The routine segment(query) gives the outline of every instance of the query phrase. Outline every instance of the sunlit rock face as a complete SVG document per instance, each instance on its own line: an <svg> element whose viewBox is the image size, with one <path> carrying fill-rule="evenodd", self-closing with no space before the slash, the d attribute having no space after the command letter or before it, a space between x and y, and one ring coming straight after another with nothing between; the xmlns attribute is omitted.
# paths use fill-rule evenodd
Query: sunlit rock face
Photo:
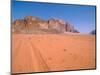
<svg viewBox="0 0 100 75"><path fill-rule="evenodd" d="M30 16L25 17L24 19L20 19L16 20L12 23L12 32L15 33L31 33L35 34L44 33L62 33L66 32L79 33L74 27L74 26L71 25L71 24L64 21L60 19L53 18L48 20L44 20L36 17Z"/></svg>
<svg viewBox="0 0 100 75"><path fill-rule="evenodd" d="M65 26L66 28L66 23L63 21L59 19L51 19L49 20L48 21L48 28L50 29L54 29L59 31L60 32L65 32L66 30Z"/></svg>

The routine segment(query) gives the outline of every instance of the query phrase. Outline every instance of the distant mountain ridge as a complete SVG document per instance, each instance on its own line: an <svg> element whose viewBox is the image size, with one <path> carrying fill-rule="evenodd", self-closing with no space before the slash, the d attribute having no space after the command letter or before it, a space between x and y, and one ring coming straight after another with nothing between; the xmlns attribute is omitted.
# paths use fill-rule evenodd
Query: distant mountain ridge
<svg viewBox="0 0 100 75"><path fill-rule="evenodd" d="M40 34L44 33L42 34L49 33L53 34L54 33L55 34L69 32L75 33L79 33L79 31L74 28L74 26L69 23L64 21L60 19L53 18L46 21L46 20L41 19L37 17L29 16L28 16L23 19L19 19L13 22L12 25L12 32L15 33L29 33L36 34Z"/></svg>

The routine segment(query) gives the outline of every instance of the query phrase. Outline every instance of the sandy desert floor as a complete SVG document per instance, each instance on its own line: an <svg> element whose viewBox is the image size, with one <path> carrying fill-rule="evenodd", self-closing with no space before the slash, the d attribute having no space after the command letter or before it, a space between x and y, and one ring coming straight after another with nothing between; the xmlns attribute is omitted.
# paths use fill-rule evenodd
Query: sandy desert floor
<svg viewBox="0 0 100 75"><path fill-rule="evenodd" d="M38 72L56 71L69 70L86 69L95 69L95 64L96 66L95 59L96 59L95 54L95 36L93 35L66 35L60 34L62 35L51 34L41 35L23 34L13 34L12 37L12 73L21 73Z"/></svg>

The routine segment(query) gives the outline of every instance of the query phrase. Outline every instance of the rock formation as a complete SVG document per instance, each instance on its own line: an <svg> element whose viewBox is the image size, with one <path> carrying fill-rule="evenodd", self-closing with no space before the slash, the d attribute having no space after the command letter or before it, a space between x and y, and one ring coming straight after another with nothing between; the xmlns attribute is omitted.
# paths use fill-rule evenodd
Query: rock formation
<svg viewBox="0 0 100 75"><path fill-rule="evenodd" d="M70 25L69 23L65 22L62 20L53 18L46 21L36 17L29 16L25 17L25 18L20 20L20 19L13 22L12 25L12 32L15 33L31 33L35 34L44 33L61 33L68 32L79 33L75 28L74 30L74 26Z"/></svg>
<svg viewBox="0 0 100 75"><path fill-rule="evenodd" d="M90 32L90 34L95 35L96 34L96 30L94 30Z"/></svg>
<svg viewBox="0 0 100 75"><path fill-rule="evenodd" d="M66 31L65 26L66 28L66 23L64 21L57 19L51 19L49 20L48 21L48 28L50 29L54 29L61 32L65 32Z"/></svg>

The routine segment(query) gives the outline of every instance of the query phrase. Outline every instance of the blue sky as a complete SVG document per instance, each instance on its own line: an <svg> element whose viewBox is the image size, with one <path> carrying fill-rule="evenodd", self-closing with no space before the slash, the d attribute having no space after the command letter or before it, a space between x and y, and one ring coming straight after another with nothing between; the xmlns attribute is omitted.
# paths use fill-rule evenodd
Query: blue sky
<svg viewBox="0 0 100 75"><path fill-rule="evenodd" d="M65 4L67 5L61 4L49 4L45 3L31 2L27 2L13 1L12 8L12 19L13 21L17 19L22 19L26 16L34 16L39 17L45 20L47 20L54 17L55 18L61 19L70 23L73 25L74 25L74 27L82 33L88 33L93 30L95 29L95 17L96 11L95 13L96 7L94 6L87 6L77 5L73 5Z"/></svg>

